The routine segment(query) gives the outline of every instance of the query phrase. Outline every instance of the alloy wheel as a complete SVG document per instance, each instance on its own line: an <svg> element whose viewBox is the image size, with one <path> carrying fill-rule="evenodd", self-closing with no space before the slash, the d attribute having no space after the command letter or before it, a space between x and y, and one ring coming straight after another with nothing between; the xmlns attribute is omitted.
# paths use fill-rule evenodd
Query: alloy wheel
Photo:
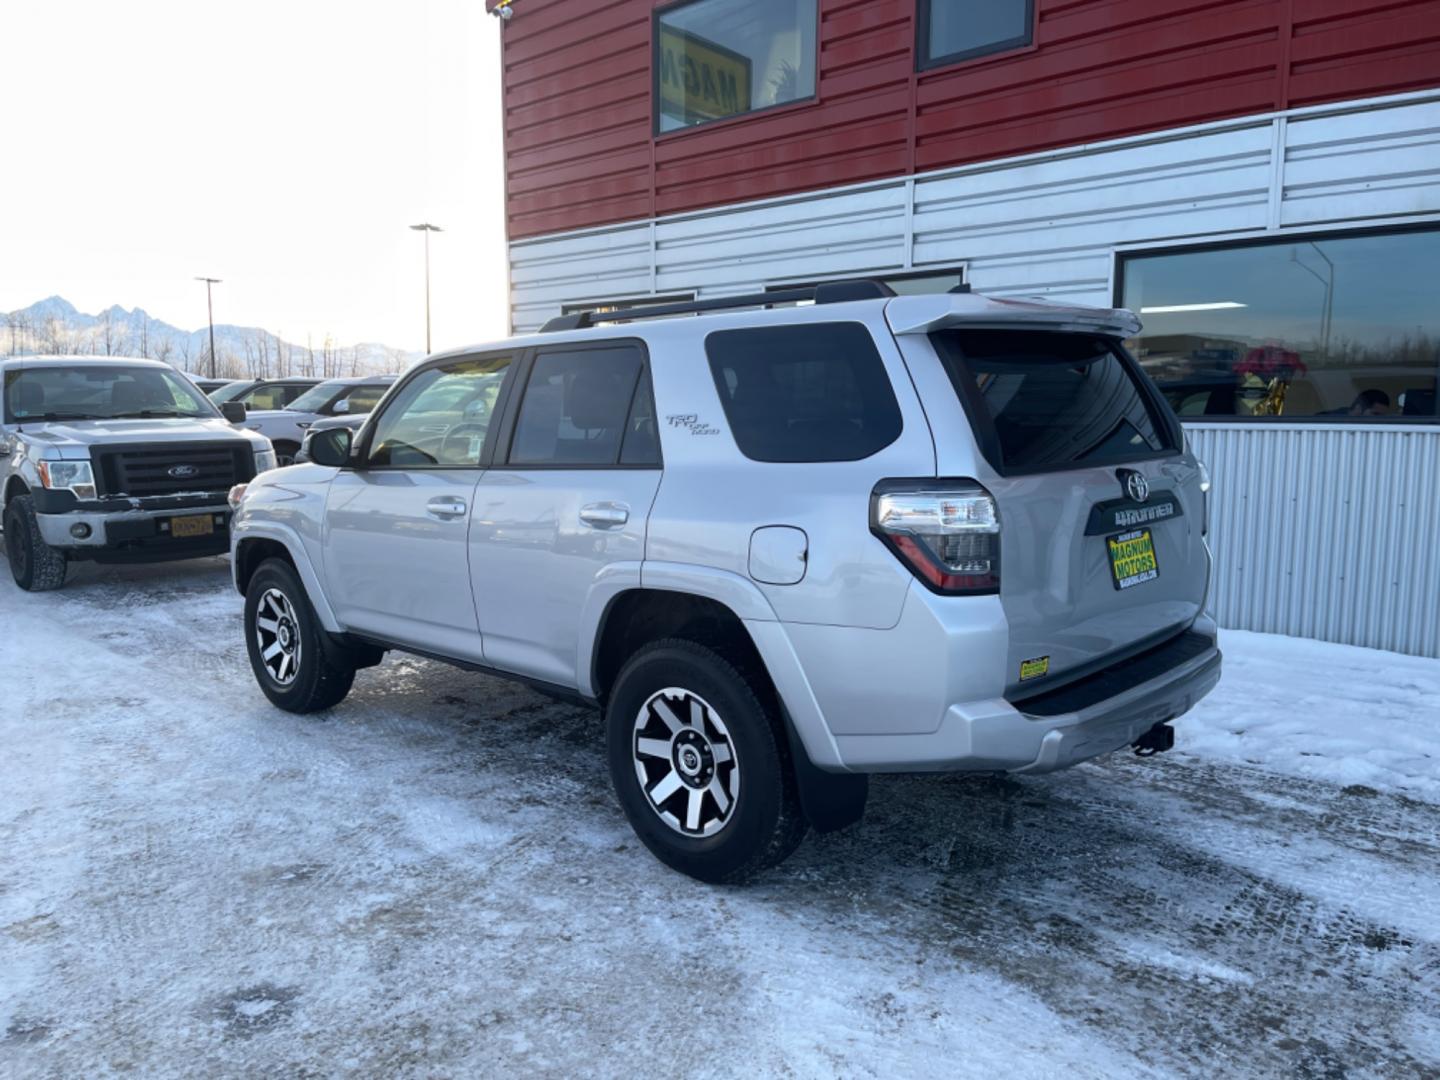
<svg viewBox="0 0 1440 1080"><path fill-rule="evenodd" d="M271 587L264 592L256 609L255 622L256 641L259 645L261 660L270 678L279 685L290 685L297 676L301 659L301 644L298 621L294 607L284 593Z"/></svg>
<svg viewBox="0 0 1440 1080"><path fill-rule="evenodd" d="M655 692L639 710L634 721L632 751L636 775L652 809L669 827L690 838L714 836L727 824L733 814L740 789L740 766L731 736L721 717L707 701L691 691L672 687Z"/></svg>

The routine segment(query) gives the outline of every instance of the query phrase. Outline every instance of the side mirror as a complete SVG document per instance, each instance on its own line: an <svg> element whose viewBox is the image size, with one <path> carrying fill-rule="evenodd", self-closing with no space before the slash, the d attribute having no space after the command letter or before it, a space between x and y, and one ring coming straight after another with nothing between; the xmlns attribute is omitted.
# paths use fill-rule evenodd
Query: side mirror
<svg viewBox="0 0 1440 1080"><path fill-rule="evenodd" d="M332 428L313 433L309 439L308 456L313 463L325 466L341 468L348 464L353 438L353 432L346 428Z"/></svg>
<svg viewBox="0 0 1440 1080"><path fill-rule="evenodd" d="M332 408L332 412L337 415L341 415L348 414L351 410L351 402L347 399L342 399L334 403Z"/></svg>
<svg viewBox="0 0 1440 1080"><path fill-rule="evenodd" d="M220 404L220 409L225 419L233 425L244 423L247 417L247 408L244 403L235 401L228 401Z"/></svg>

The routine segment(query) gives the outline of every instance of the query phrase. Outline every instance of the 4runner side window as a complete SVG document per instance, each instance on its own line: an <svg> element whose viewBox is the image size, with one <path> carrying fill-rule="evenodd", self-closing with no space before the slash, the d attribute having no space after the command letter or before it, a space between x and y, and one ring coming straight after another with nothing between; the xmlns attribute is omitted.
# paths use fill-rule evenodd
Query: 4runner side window
<svg viewBox="0 0 1440 1080"><path fill-rule="evenodd" d="M368 462L371 467L420 468L439 466L469 468L478 467L499 394L511 357L501 356L457 361L420 373L403 387L395 399L376 420Z"/></svg>
<svg viewBox="0 0 1440 1080"><path fill-rule="evenodd" d="M882 360L867 328L860 323L816 323L713 332L706 339L706 349L715 383L738 447L749 459L767 462L856 461L870 456L896 440L902 429L901 413Z"/></svg>
<svg viewBox="0 0 1440 1080"><path fill-rule="evenodd" d="M509 464L558 467L615 466L621 462L622 445L629 451L633 440L641 460L626 460L626 464L652 464L642 445L644 433L627 439L643 366L641 350L631 343L608 343L541 352L536 358L527 383L509 454ZM649 431L654 428L652 405Z"/></svg>

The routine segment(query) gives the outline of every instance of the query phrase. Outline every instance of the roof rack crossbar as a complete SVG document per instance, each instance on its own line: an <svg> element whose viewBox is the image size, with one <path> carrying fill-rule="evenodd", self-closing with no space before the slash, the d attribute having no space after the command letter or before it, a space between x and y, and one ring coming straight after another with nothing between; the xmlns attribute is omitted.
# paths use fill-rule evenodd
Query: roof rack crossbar
<svg viewBox="0 0 1440 1080"><path fill-rule="evenodd" d="M747 294L637 307L605 312L585 311L574 312L551 318L541 328L541 334L590 328L599 322L624 322L661 317L810 301L820 304L839 303L870 299L888 298L897 295L881 281L857 279L822 283L815 285L761 293Z"/></svg>

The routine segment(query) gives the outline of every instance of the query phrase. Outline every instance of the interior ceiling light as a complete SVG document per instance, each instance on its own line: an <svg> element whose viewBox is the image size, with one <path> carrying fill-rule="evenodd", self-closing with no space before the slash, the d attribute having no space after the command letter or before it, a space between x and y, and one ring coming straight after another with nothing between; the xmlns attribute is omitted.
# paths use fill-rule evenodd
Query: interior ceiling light
<svg viewBox="0 0 1440 1080"><path fill-rule="evenodd" d="M1236 309L1248 307L1243 303L1232 301L1217 301L1211 302L1155 306L1147 306L1140 309L1141 314L1177 313L1207 311Z"/></svg>

